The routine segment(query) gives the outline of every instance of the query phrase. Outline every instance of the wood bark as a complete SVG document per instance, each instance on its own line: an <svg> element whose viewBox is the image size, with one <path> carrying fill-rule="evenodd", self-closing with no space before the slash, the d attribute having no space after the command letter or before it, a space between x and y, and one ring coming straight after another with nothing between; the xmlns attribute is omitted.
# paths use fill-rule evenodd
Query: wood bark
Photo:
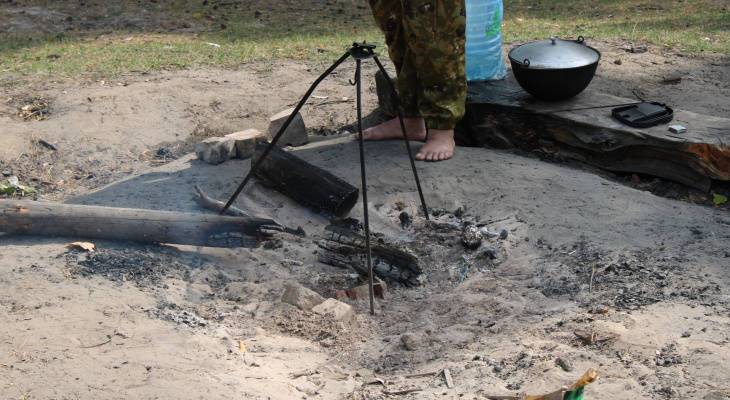
<svg viewBox="0 0 730 400"><path fill-rule="evenodd" d="M511 78L500 81L475 83L470 85L466 119L469 138L476 144L503 148L516 147L530 151L539 151L562 158L576 159L610 171L647 174L675 181L702 190L709 190L713 180L730 181L730 119L703 115L675 109L674 123L679 123L689 128L687 133L679 135L669 132L666 124L644 129L630 128L611 118L611 107L590 109L581 108L627 103L637 101L588 90L572 99L558 102L538 101L527 94Z"/></svg>
<svg viewBox="0 0 730 400"><path fill-rule="evenodd" d="M372 264L375 275L390 284L397 283L406 286L415 286L420 284L422 272L418 258L406 248L380 240L373 235L371 243ZM325 237L317 243L322 250L318 256L320 262L342 268L351 268L364 277L368 276L366 260L365 236L343 227L331 225L325 229Z"/></svg>
<svg viewBox="0 0 730 400"><path fill-rule="evenodd" d="M266 232L284 229L274 221L269 219L151 210L51 203L22 200L0 200L0 231L7 234L78 237L92 239L119 240L146 243L163 243L218 247L253 247L266 236Z"/></svg>
<svg viewBox="0 0 730 400"><path fill-rule="evenodd" d="M257 170L255 174L264 184L273 188L303 205L310 207L318 211L322 211L338 217L345 217L357 202L359 190L350 184L328 172L303 160L291 153L275 147L268 155ZM266 148L267 144L258 144L256 148L254 159L258 159Z"/></svg>

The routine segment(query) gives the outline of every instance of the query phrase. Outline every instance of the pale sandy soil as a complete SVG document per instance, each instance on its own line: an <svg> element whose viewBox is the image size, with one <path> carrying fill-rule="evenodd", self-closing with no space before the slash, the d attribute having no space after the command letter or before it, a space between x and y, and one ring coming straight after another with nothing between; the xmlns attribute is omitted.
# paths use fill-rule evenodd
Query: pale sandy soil
<svg viewBox="0 0 730 400"><path fill-rule="evenodd" d="M430 242L420 217L409 231L398 228L396 202L415 210L415 197L402 148L385 143L369 145L371 210L374 229L406 242L425 260L426 284L416 288L392 288L387 299L379 301L376 316L369 316L365 303L355 303L360 325L346 328L279 302L283 282L293 279L330 297L339 284L353 284L350 272L317 263L314 243L327 220L256 184L241 204L307 230L309 237L285 243L282 249L229 250L140 247L100 242L100 253L111 260L125 260L131 273L144 264L140 279L78 274L85 256L72 255L63 247L70 239L3 239L2 270L2 390L12 398L119 398L388 398L383 392L414 388L423 389L407 398L474 398L523 390L543 391L565 384L589 367L598 368L603 378L590 388L590 399L621 399L629 397L725 398L730 364L728 303L730 218L726 212L657 197L581 171L495 151L464 149L449 163L423 165L421 169L430 204L451 210L465 205L468 218L511 230L507 241L492 240L500 255L495 263L475 262L464 276L459 241ZM230 191L247 164L244 160L211 168L187 157L72 200L80 203L187 210L197 209L188 193L196 182L220 198ZM354 143L346 139L314 145L297 153L353 182L358 172L349 166L358 157ZM584 346L573 334L577 328L618 335L613 342ZM440 377L404 378L408 374L438 370L450 367L456 387L448 390ZM417 336L415 351L404 349L399 338L406 332ZM555 366L556 357L569 358L575 369L569 373ZM375 374L385 380L385 385L366 385ZM244 341L247 353L238 352L238 341Z"/></svg>

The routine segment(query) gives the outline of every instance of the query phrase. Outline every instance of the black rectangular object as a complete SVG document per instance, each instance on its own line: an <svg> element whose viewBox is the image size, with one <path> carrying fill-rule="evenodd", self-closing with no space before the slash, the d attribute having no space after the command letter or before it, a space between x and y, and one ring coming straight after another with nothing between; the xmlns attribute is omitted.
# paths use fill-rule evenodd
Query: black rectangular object
<svg viewBox="0 0 730 400"><path fill-rule="evenodd" d="M644 102L633 105L624 106L612 109L612 116L620 122L629 126L637 128L646 128L671 122L673 118L673 110L662 103L654 102Z"/></svg>

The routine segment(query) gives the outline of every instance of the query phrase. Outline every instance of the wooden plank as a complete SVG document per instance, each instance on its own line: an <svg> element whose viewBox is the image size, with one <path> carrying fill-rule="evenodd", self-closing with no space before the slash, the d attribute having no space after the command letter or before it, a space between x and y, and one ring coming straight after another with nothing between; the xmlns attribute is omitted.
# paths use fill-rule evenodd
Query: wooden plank
<svg viewBox="0 0 730 400"><path fill-rule="evenodd" d="M0 232L8 234L76 237L92 239L120 240L147 243L166 243L218 247L252 247L258 244L258 238L263 237L262 229L282 229L275 221L268 219L150 210L81 205L76 205L20 200L0 200Z"/></svg>
<svg viewBox="0 0 730 400"><path fill-rule="evenodd" d="M730 181L730 119L704 115L676 109L674 122L688 127L688 133L680 135L672 134L665 125L644 129L630 128L611 118L611 108L565 111L561 110L627 103L635 101L589 90L572 99L558 102L547 102L536 100L522 90L512 78L501 81L470 83L467 107L465 139L476 145L486 145L503 148L516 147L530 151L539 150L555 155L579 160L611 171L641 173L669 179L703 190L708 190L712 180Z"/></svg>

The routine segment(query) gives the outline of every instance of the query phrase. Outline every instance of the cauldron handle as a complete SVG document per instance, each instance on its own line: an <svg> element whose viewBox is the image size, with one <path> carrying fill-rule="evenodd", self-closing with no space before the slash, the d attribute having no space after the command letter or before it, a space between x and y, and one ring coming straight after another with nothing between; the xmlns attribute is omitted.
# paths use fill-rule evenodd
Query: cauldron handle
<svg viewBox="0 0 730 400"><path fill-rule="evenodd" d="M575 41L580 44L585 44L585 38L582 36L578 36L577 40Z"/></svg>

